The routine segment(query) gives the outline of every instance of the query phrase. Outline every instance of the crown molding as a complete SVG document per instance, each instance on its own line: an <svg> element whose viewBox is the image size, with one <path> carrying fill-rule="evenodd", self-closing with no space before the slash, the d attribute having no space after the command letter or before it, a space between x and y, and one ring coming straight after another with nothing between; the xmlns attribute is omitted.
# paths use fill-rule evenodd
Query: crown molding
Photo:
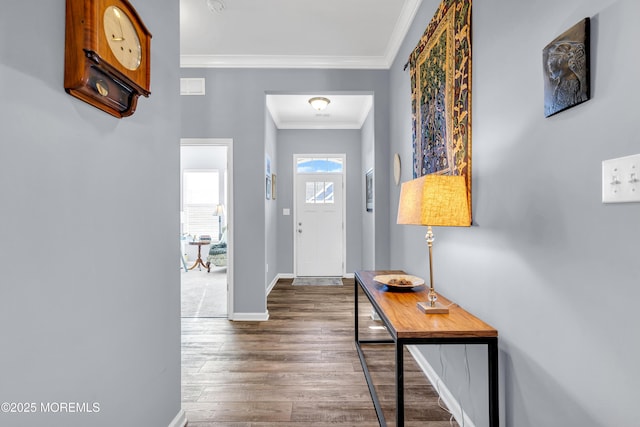
<svg viewBox="0 0 640 427"><path fill-rule="evenodd" d="M180 64L181 68L288 68L333 69L389 69L387 57L345 57L290 55L259 55L255 56L249 55L180 55Z"/></svg>
<svg viewBox="0 0 640 427"><path fill-rule="evenodd" d="M388 64L387 69L391 67L410 28L421 4L423 0L406 0L401 11L390 39L385 57L386 63Z"/></svg>
<svg viewBox="0 0 640 427"><path fill-rule="evenodd" d="M323 56L301 55L180 55L180 68L297 68L320 69L374 69L385 70L390 68L423 0L406 0L399 15L384 56Z"/></svg>

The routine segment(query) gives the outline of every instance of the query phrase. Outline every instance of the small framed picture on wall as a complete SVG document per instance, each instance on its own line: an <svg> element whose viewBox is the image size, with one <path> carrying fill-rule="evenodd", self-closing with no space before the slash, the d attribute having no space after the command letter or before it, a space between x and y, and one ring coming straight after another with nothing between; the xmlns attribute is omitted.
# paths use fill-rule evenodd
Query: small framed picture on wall
<svg viewBox="0 0 640 427"><path fill-rule="evenodd" d="M266 193L266 200L270 200L271 198L272 188L271 177L272 176L268 175L266 177L266 183L265 187Z"/></svg>
<svg viewBox="0 0 640 427"><path fill-rule="evenodd" d="M265 175L266 173L265 182L265 196L268 201L272 198L272 185L271 164L271 160L269 156L270 155L265 155Z"/></svg>
<svg viewBox="0 0 640 427"><path fill-rule="evenodd" d="M272 174L272 190L271 194L272 200L276 200L277 189L276 180L276 174Z"/></svg>
<svg viewBox="0 0 640 427"><path fill-rule="evenodd" d="M365 204L367 212L373 212L374 199L373 178L373 169L369 169L365 175L365 185L366 189L365 196Z"/></svg>

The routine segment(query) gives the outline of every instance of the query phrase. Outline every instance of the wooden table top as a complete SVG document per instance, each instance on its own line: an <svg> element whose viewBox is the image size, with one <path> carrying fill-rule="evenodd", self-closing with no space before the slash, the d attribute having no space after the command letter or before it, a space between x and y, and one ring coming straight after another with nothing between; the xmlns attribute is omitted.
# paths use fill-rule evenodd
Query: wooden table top
<svg viewBox="0 0 640 427"><path fill-rule="evenodd" d="M384 285L373 280L374 276L389 274L407 274L402 271L396 270L386 271L356 271L356 278L362 285L363 290L367 293L380 315L386 319L387 326L391 328L390 333L399 339L416 338L489 338L498 336L498 331L486 323L455 304L450 306L448 314L426 314L417 307L417 302L427 302L428 284L407 290L391 291ZM452 304L449 300L438 293L438 301L445 305Z"/></svg>

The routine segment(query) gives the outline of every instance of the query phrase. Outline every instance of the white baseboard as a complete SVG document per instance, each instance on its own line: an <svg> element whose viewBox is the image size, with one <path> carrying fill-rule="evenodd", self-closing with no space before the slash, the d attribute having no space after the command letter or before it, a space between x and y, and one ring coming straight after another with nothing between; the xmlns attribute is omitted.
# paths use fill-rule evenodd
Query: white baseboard
<svg viewBox="0 0 640 427"><path fill-rule="evenodd" d="M355 274L353 273L345 273L342 278L353 279L355 278Z"/></svg>
<svg viewBox="0 0 640 427"><path fill-rule="evenodd" d="M266 293L267 297L268 296L277 283L279 279L294 279L295 277L293 274L289 273L278 273L274 278L267 288Z"/></svg>
<svg viewBox="0 0 640 427"><path fill-rule="evenodd" d="M239 321L267 321L269 318L269 314L267 310L266 312L262 313L234 313L232 320L231 318L228 320Z"/></svg>
<svg viewBox="0 0 640 427"><path fill-rule="evenodd" d="M450 391L424 356L415 345L408 345L407 348L417 363L429 380L439 394L444 403L451 412L458 424L467 427L475 427L474 423L462 409L459 403L455 397Z"/></svg>
<svg viewBox="0 0 640 427"><path fill-rule="evenodd" d="M168 427L184 427L187 425L187 421L186 414L183 409L180 409L180 410L176 416L171 422Z"/></svg>

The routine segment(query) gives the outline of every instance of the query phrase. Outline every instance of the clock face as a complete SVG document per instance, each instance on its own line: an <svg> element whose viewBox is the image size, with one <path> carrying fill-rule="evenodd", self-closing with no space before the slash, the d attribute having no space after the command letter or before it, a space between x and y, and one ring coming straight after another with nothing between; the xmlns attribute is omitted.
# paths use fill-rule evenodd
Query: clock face
<svg viewBox="0 0 640 427"><path fill-rule="evenodd" d="M116 59L126 68L130 70L135 70L140 68L142 52L140 41L135 28L131 20L122 10L115 6L110 6L105 9L103 20L104 22L104 31L109 45Z"/></svg>

